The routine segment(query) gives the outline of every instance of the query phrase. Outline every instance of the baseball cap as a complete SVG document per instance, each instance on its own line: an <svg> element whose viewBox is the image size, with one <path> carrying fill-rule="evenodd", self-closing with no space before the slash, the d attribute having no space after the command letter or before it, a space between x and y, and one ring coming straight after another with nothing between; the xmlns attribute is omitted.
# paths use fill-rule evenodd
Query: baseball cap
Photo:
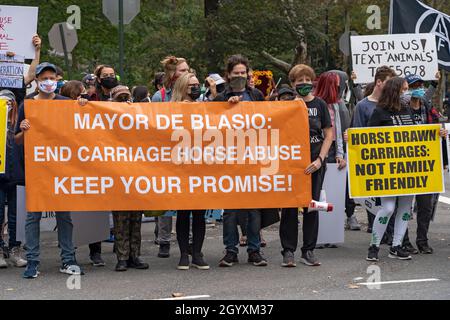
<svg viewBox="0 0 450 320"><path fill-rule="evenodd" d="M278 92L278 95L279 97L285 94L296 95L295 91L293 89L285 87L281 88Z"/></svg>
<svg viewBox="0 0 450 320"><path fill-rule="evenodd" d="M424 82L422 78L420 76L416 75L408 75L405 79L408 83L409 85L413 84L417 82Z"/></svg>
<svg viewBox="0 0 450 320"><path fill-rule="evenodd" d="M89 85L95 85L95 80L96 78L94 74L89 74L85 75L82 79L82 82L83 84L88 86Z"/></svg>
<svg viewBox="0 0 450 320"><path fill-rule="evenodd" d="M119 85L112 89L111 94L112 99L114 100L118 98L121 94L126 94L130 96L131 98L131 93L128 87L127 86Z"/></svg>
<svg viewBox="0 0 450 320"><path fill-rule="evenodd" d="M44 62L40 64L36 67L36 76L37 76L43 72L43 71L47 70L51 70L57 73L57 69L55 65L47 62Z"/></svg>
<svg viewBox="0 0 450 320"><path fill-rule="evenodd" d="M13 92L9 90L1 90L0 93L0 99L6 100L9 101L13 100L14 101L16 100L15 96Z"/></svg>

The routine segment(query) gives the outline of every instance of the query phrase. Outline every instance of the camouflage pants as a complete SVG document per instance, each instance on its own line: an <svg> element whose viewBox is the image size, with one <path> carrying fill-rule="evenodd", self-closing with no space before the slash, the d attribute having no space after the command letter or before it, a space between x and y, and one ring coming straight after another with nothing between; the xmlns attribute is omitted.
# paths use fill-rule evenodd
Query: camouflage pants
<svg viewBox="0 0 450 320"><path fill-rule="evenodd" d="M116 253L119 260L127 260L130 258L135 258L140 256L141 240L141 233L142 211L113 211L114 230Z"/></svg>

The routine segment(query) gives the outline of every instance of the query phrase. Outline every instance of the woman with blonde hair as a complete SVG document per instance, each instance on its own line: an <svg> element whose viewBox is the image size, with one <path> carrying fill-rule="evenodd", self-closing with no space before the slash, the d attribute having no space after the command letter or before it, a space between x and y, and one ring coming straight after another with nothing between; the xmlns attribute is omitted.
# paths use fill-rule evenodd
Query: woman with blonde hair
<svg viewBox="0 0 450 320"><path fill-rule="evenodd" d="M180 261L177 268L180 270L188 270L190 266L189 259L189 245L190 219L192 213L192 233L193 237L192 254L192 266L202 270L209 270L209 265L203 260L202 248L206 231L205 214L205 210L177 210L176 230L177 238L181 254ZM195 102L200 96L200 85L199 81L195 75L191 73L185 73L178 78L173 88L172 102Z"/></svg>

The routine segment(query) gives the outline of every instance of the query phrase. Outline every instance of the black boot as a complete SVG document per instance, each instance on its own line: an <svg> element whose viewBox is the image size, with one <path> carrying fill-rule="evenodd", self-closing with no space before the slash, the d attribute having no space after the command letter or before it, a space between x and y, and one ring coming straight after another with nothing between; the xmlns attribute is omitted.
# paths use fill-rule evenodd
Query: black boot
<svg viewBox="0 0 450 320"><path fill-rule="evenodd" d="M169 258L170 256L170 243L167 244L165 243L161 244L160 244L158 256L160 258Z"/></svg>
<svg viewBox="0 0 450 320"><path fill-rule="evenodd" d="M142 270L150 268L148 264L143 262L139 257L134 257L136 258L130 258L127 263L128 268L140 269Z"/></svg>
<svg viewBox="0 0 450 320"><path fill-rule="evenodd" d="M125 260L119 260L115 268L116 271L120 272L127 271L128 269L127 265L127 261Z"/></svg>

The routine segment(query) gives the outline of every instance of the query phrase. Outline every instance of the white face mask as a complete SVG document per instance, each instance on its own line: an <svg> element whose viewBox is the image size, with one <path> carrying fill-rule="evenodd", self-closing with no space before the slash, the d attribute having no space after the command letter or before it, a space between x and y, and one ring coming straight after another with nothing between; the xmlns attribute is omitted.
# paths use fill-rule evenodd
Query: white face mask
<svg viewBox="0 0 450 320"><path fill-rule="evenodd" d="M45 93L50 94L54 92L57 88L57 82L52 80L46 80L44 81L40 81L38 82L38 86L39 90Z"/></svg>

